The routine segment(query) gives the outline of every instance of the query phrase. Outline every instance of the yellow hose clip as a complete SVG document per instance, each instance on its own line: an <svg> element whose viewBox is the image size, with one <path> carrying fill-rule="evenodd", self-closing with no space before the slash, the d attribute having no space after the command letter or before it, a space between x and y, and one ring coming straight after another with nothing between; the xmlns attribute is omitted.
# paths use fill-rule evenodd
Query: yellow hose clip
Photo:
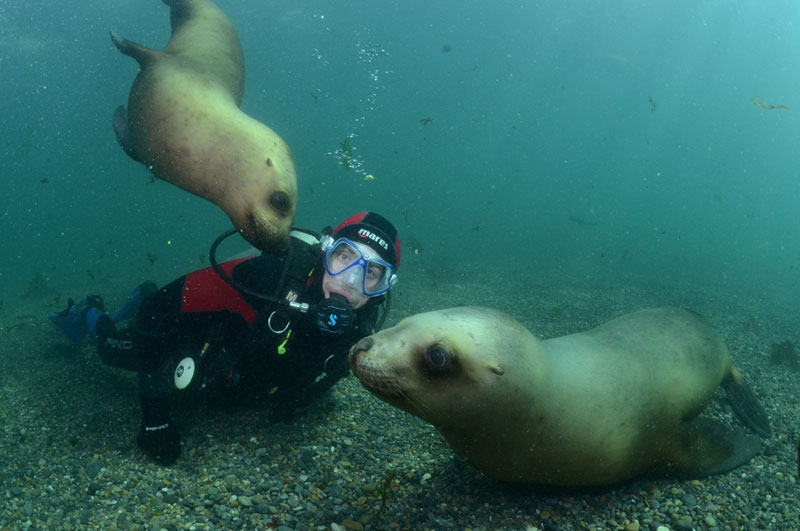
<svg viewBox="0 0 800 531"><path fill-rule="evenodd" d="M286 335L286 336L282 342L278 345L277 349L278 355L282 355L286 353L286 349L285 346L289 339L291 335L292 331L290 330L289 330Z"/></svg>

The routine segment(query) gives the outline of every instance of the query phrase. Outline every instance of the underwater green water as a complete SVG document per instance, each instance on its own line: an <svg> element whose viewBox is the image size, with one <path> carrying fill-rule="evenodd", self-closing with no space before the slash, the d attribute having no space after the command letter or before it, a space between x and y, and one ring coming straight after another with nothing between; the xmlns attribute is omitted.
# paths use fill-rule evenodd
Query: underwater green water
<svg viewBox="0 0 800 531"><path fill-rule="evenodd" d="M516 270L559 269L578 276L621 276L718 285L734 294L750 294L797 309L800 263L800 182L796 157L800 87L798 5L783 0L764 10L761 2L585 2L526 1L288 2L219 1L236 25L244 48L248 77L242 108L277 131L293 149L299 176L297 223L312 229L335 223L356 210L373 209L395 220L403 239L413 238L420 254L406 250L400 278L427 270L456 271L462 263L494 275ZM106 31L112 26L125 37L158 48L169 39L168 8L161 3L128 0L111 2L0 2L0 119L5 194L0 195L3 249L0 259L0 298L19 296L32 287L83 291L110 278L172 278L204 263L209 243L230 224L217 207L162 182L152 182L145 169L123 155L110 126L113 109L125 100L138 65L115 50Z"/></svg>

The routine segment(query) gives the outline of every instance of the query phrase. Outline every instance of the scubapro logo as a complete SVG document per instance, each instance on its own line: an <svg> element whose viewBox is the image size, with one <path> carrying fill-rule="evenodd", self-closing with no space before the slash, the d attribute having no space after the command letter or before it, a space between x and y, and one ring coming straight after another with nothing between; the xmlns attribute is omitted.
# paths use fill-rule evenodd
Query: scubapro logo
<svg viewBox="0 0 800 531"><path fill-rule="evenodd" d="M334 314L330 314L328 320L328 325L331 326L336 326L337 322L337 316Z"/></svg>

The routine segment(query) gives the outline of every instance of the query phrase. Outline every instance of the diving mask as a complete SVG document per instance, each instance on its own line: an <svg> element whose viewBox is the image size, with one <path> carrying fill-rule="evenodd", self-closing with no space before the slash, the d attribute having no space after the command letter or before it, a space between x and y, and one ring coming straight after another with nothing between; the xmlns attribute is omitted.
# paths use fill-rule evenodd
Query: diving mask
<svg viewBox="0 0 800 531"><path fill-rule="evenodd" d="M397 280L393 267L385 261L379 258L378 254L366 245L355 243L345 238L340 238L331 244L325 253L324 265L327 273L332 277L342 277L347 284L360 290L367 297L379 296L387 292Z"/></svg>

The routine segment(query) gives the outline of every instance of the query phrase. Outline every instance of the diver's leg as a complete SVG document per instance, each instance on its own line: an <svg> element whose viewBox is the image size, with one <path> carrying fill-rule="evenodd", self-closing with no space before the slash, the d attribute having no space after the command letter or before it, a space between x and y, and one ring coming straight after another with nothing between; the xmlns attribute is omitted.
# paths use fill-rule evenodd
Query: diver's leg
<svg viewBox="0 0 800 531"><path fill-rule="evenodd" d="M170 414L169 377L169 363L162 368L152 373L139 372L140 398L142 413L142 423L138 439L138 445L156 462L163 465L169 465L175 462L180 455L181 449L180 435Z"/></svg>
<svg viewBox="0 0 800 531"><path fill-rule="evenodd" d="M70 298L66 309L60 312L48 314L48 317L70 340L77 344L81 343L86 334L89 329L89 313L92 312L92 325L96 319L95 315L103 312L103 304L102 300L99 296L93 295L87 297L76 303Z"/></svg>
<svg viewBox="0 0 800 531"><path fill-rule="evenodd" d="M104 313L96 316L93 327L94 331L90 326L90 332L98 350L99 355L104 364L114 367L132 371L138 370L139 366L137 357L134 351L134 342L135 332L131 329L118 331L111 317Z"/></svg>

